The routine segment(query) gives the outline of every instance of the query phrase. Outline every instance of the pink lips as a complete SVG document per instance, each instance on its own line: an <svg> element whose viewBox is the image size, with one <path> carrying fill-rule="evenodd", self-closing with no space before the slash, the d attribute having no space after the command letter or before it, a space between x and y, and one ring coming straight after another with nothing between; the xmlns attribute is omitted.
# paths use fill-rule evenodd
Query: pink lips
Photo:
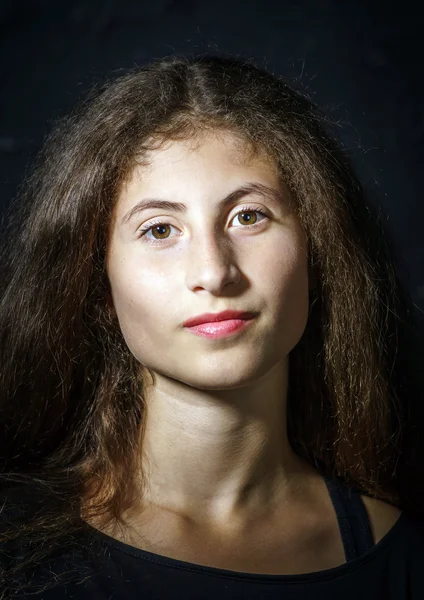
<svg viewBox="0 0 424 600"><path fill-rule="evenodd" d="M239 319L249 319L256 316L258 314L247 311L241 311L228 309L218 313L206 313L187 319L183 324L184 327L191 327L207 323L217 322L226 320Z"/></svg>
<svg viewBox="0 0 424 600"><path fill-rule="evenodd" d="M253 318L249 319L232 319L214 322L205 323L189 327L188 330L194 334L210 338L220 338L239 332L247 327L253 320Z"/></svg>

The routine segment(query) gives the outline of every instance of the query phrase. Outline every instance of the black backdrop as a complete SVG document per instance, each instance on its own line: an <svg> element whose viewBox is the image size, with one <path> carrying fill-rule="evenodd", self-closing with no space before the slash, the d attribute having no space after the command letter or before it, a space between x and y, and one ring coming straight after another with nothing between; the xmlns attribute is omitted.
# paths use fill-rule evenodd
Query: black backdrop
<svg viewBox="0 0 424 600"><path fill-rule="evenodd" d="M0 113L0 209L3 213L15 194L27 166L39 148L54 119L66 113L93 83L115 70L149 62L154 58L176 53L227 53L256 59L258 63L302 86L342 127L341 134L363 182L387 213L410 277L406 282L418 306L424 309L424 211L422 198L423 144L423 20L419 3L372 0L261 1L209 0L69 0L0 0L0 54L2 85Z"/></svg>

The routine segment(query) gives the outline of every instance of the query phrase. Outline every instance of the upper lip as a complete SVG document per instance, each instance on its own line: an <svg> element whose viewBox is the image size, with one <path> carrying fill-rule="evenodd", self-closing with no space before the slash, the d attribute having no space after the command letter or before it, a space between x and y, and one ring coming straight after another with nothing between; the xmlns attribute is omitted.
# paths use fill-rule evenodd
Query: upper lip
<svg viewBox="0 0 424 600"><path fill-rule="evenodd" d="M246 319L253 318L257 313L242 311L230 310L226 310L219 313L205 313L186 320L183 324L184 327L190 327L205 323L211 322L215 322L232 319Z"/></svg>

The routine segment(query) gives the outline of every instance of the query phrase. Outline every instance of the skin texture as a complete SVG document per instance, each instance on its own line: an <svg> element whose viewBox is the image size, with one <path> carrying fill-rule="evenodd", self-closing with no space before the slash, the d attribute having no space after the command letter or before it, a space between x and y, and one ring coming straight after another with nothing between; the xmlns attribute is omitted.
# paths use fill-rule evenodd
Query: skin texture
<svg viewBox="0 0 424 600"><path fill-rule="evenodd" d="M328 568L344 562L344 554L334 510L322 479L315 470L292 451L287 438L286 418L289 354L301 338L307 324L309 305L307 238L290 206L289 193L266 157L246 152L229 133L205 134L196 140L170 142L148 155L148 166L137 166L118 197L110 227L107 266L112 295L110 303L131 353L156 374L156 385L147 391L146 433L143 444L143 461L147 475L145 524L134 525L152 542L143 547L193 562L256 572L303 572ZM241 334L221 340L195 336L181 325L187 318L206 312L218 312L229 309L258 311L258 316ZM219 209L218 202L233 190L249 182L262 183L280 192L281 202L274 202L256 192L237 200L234 205ZM150 208L123 224L124 217L142 198L159 198L187 204L186 214ZM381 538L399 514L389 510L386 520L380 515L377 534ZM151 224L155 219L167 225L140 238L140 227ZM372 499L366 509L376 511L386 504ZM290 554L282 555L282 538L290 543ZM241 546L254 548L254 557L242 555ZM251 211L263 210L269 219ZM249 211L250 223L241 216ZM262 545L268 539L268 550Z"/></svg>

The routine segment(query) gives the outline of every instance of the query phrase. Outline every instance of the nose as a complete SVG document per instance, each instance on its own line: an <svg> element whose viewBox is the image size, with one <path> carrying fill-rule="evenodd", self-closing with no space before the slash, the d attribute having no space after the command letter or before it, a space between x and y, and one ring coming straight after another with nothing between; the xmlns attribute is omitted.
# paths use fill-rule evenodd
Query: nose
<svg viewBox="0 0 424 600"><path fill-rule="evenodd" d="M216 236L210 235L211 236L196 237L196 240L192 239L192 244L187 261L187 285L193 291L199 288L202 288L217 296L221 293L223 288L229 284L237 285L241 278L241 274L234 251L228 240L224 240Z"/></svg>

